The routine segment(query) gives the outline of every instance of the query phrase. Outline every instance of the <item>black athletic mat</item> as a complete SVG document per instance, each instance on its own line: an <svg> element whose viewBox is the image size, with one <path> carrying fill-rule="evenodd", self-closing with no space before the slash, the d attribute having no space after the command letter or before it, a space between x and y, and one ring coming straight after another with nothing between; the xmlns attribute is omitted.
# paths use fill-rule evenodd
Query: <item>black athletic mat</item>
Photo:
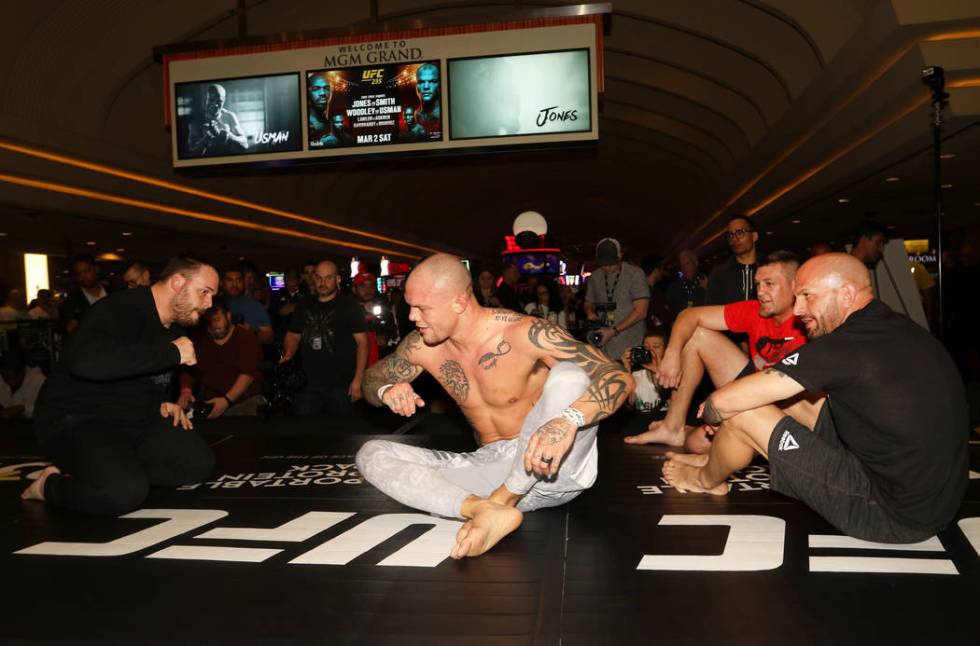
<svg viewBox="0 0 980 646"><path fill-rule="evenodd" d="M973 481L957 523L925 545L897 549L849 542L806 507L768 490L768 469L761 461L733 478L733 493L724 498L678 494L660 479L664 448L624 446L618 433L600 433L600 475L595 487L565 507L526 514L523 526L483 557L457 562L446 557L457 524L404 508L361 481L352 456L367 437L323 421L285 424L218 420L205 432L219 457L213 478L197 485L153 492L141 510L122 518L96 519L19 501L18 495L43 460L24 431L0 434L0 566L11 581L0 622L0 640L185 643L476 644L708 644L977 643L973 609L980 581L980 484ZM394 436L400 441L447 450L471 450L469 432L450 418L433 415L416 425L440 434Z"/></svg>

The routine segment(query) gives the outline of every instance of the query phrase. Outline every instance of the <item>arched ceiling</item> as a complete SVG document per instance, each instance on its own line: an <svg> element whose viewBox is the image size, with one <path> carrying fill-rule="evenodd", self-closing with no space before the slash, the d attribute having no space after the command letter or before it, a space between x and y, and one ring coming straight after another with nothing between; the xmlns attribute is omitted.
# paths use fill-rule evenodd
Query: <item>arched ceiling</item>
<svg viewBox="0 0 980 646"><path fill-rule="evenodd" d="M162 69L153 56L153 46L235 40L239 24L233 0L50 0L36 3L8 3L0 29L0 140L248 202L242 205L184 193L0 147L0 173L20 182L5 181L0 199L7 235L0 244L64 250L105 227L107 248L119 246L108 233L117 222L145 227L150 245L137 253L165 253L195 245L265 252L271 257L355 253L344 241L414 256L436 247L479 258L493 258L515 214L530 207L545 214L560 243L584 251L602 235L620 236L634 253L719 245L714 238L726 213L748 211L768 229L800 242L838 234L865 214L827 210L842 192L867 191L869 205L878 193L877 176L902 163L908 178L889 187L908 202L929 187L929 167L917 161L929 151L928 107L917 74L924 63L945 65L954 88L947 128L966 168L975 148L965 144L980 111L980 6L960 0L777 0L621 1L600 5L574 5L581 11L606 14L605 81L596 147L380 161L355 161L268 170L237 168L178 174L170 166L169 134L162 125ZM248 34L290 39L309 32L356 33L535 17L573 3L371 0L325 3L312 0L250 0L245 2ZM236 219L264 227L284 227L283 218L255 204L406 242L400 246L305 222L285 221L302 236L231 227L225 222L44 189L36 179L167 206L178 211ZM905 217L895 208L896 226L922 230L929 207L927 193ZM951 216L971 216L980 194L949 195ZM961 186L978 185L964 173Z"/></svg>

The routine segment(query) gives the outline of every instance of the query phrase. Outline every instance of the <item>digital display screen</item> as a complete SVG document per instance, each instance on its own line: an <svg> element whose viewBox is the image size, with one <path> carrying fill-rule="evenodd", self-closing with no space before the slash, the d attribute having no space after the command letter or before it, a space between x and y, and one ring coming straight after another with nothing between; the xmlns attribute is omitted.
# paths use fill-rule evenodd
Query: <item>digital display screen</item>
<svg viewBox="0 0 980 646"><path fill-rule="evenodd" d="M312 150L442 141L441 72L438 60L418 63L365 66L330 70L319 70L307 73L308 148Z"/></svg>
<svg viewBox="0 0 980 646"><path fill-rule="evenodd" d="M285 288L285 283L284 274L271 272L266 274L269 285L271 290L276 291Z"/></svg>
<svg viewBox="0 0 980 646"><path fill-rule="evenodd" d="M302 137L299 74L292 73L279 75L180 83L175 86L177 141L178 160L247 155L302 150Z"/></svg>
<svg viewBox="0 0 980 646"><path fill-rule="evenodd" d="M455 59L448 60L449 131L452 140L479 138L583 132L592 131L589 49L578 49L565 51Z"/></svg>
<svg viewBox="0 0 980 646"><path fill-rule="evenodd" d="M519 253L509 254L508 261L517 266L521 274L558 274L560 266L560 256L552 253L538 253L530 252L528 253Z"/></svg>

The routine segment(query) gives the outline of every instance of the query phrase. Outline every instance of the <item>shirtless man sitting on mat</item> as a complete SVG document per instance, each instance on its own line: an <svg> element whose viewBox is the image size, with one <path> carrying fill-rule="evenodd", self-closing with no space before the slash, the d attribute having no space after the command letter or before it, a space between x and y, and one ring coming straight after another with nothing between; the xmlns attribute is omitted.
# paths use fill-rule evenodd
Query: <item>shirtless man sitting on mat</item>
<svg viewBox="0 0 980 646"><path fill-rule="evenodd" d="M480 449L470 453L454 453L420 448L389 441L369 440L355 457L360 471L368 482L405 505L446 517L467 519L457 535L452 558L481 555L520 526L525 511L564 504L592 485L597 475L596 423L614 412L626 399L633 386L630 374L596 348L575 339L553 323L513 312L483 308L475 301L470 274L458 258L440 253L425 260L410 274L404 294L417 329L406 337L394 353L367 369L364 385L365 398L374 406L384 405L407 418L425 404L409 383L424 371L431 373L451 395L473 427Z"/></svg>

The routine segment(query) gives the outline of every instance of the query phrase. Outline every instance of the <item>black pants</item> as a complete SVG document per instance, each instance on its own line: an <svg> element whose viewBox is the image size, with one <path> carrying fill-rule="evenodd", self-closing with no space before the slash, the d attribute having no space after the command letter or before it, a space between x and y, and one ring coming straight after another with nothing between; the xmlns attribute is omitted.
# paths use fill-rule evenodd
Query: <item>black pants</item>
<svg viewBox="0 0 980 646"><path fill-rule="evenodd" d="M64 420L54 428L37 426L37 434L43 448L63 473L50 475L45 483L44 496L50 504L89 514L120 515L136 509L143 503L151 486L175 486L199 482L210 476L214 463L213 452L196 432L172 427L172 419L161 418L144 425L125 425L94 420L80 421Z"/></svg>
<svg viewBox="0 0 980 646"><path fill-rule="evenodd" d="M293 414L299 417L315 416L325 413L333 415L350 415L353 411L353 406L348 393L348 386L332 385L309 384L295 396L293 404Z"/></svg>

